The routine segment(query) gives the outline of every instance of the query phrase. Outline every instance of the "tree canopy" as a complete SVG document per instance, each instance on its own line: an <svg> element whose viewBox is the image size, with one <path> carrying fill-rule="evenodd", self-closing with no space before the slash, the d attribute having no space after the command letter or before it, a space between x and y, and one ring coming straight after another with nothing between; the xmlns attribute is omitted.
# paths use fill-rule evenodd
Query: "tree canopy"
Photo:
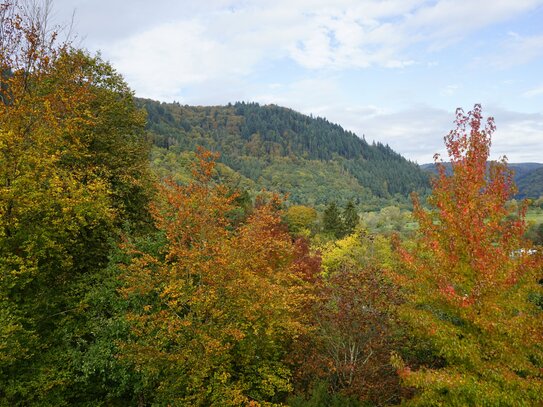
<svg viewBox="0 0 543 407"><path fill-rule="evenodd" d="M541 346L542 310L532 298L543 291L537 280L541 279L542 256L530 250L529 243L523 239L525 224L523 216L525 208L521 207L519 215L510 218L506 203L515 191L511 174L504 161L492 163L487 171L492 132L496 129L492 117L484 124L480 105L475 105L474 109L466 114L459 108L456 119L457 128L447 135L445 142L452 166L452 174L447 176L444 166L437 160L440 176L433 181L433 192L429 200L432 210L426 211L415 196L415 216L420 226L414 248L401 249L405 273L398 275L398 280L406 289L407 300L400 308L401 315L434 354L433 363L414 368L397 361L405 383L420 390L410 404L444 403L454 405L533 405L543 403L543 350Z"/></svg>
<svg viewBox="0 0 543 407"><path fill-rule="evenodd" d="M0 340L0 394L7 403L23 400L45 403L45 393L48 388L50 400L77 382L76 374L66 375L67 371L80 369L70 352L78 352L84 336L85 305L81 301L81 282L106 266L112 241L122 223L129 222L136 227L147 223L146 206L149 200L148 188L150 177L147 162L148 145L143 134L144 116L134 105L132 93L119 75L105 62L65 43L57 43L57 33L50 30L41 12L16 2L3 2L0 6L1 35L0 44L1 99L0 104Z"/></svg>

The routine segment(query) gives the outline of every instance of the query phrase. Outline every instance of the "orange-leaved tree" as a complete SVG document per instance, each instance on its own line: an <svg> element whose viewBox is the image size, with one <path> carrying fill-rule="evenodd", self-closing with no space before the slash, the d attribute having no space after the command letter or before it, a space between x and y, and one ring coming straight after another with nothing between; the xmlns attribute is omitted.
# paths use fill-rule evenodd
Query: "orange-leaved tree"
<svg viewBox="0 0 543 407"><path fill-rule="evenodd" d="M291 342L306 330L304 310L307 301L311 299L310 286L312 258L294 243L281 222L278 201L260 202L246 221L236 228L232 227L228 214L233 210L235 197L224 186L213 183L214 155L201 149L194 171L194 180L186 186L168 182L161 187L157 201L152 210L158 229L165 234L165 246L160 254L129 247L132 258L126 268L122 293L133 306L128 318L132 327L133 339L121 345L124 357L132 361L156 383L154 402L181 405L257 405L261 402L279 402L291 388L290 369L285 360Z"/></svg>
<svg viewBox="0 0 543 407"><path fill-rule="evenodd" d="M401 316L434 355L433 363L411 365L398 357L395 361L405 384L418 389L410 403L417 405L538 405L543 403L543 313L532 298L542 292L538 280L541 276L541 255L532 251L523 239L525 227L523 207L515 214L510 214L505 203L515 191L511 173L504 160L488 163L491 140L495 127L492 117L483 122L481 106L477 105L467 114L457 109L456 128L444 137L453 173L448 176L445 164L435 159L440 174L433 180L433 192L428 201L431 209L426 211L416 197L414 214L420 225L417 239L410 249L400 248L404 271L397 276L405 289L407 300L400 308Z"/></svg>

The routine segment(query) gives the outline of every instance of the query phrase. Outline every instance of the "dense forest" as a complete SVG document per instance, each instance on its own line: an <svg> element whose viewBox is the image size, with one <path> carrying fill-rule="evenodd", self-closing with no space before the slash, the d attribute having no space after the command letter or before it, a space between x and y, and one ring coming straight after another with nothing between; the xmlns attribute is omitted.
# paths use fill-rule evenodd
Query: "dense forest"
<svg viewBox="0 0 543 407"><path fill-rule="evenodd" d="M529 198L536 199L543 195L543 164L537 163L509 163L508 166L513 172L513 178L517 187L516 198ZM436 164L422 164L421 168L433 174L437 174L438 170ZM450 163L445 163L446 169L450 175L452 169Z"/></svg>
<svg viewBox="0 0 543 407"><path fill-rule="evenodd" d="M251 182L256 192L263 188L288 195L289 202L300 204L323 205L335 200L344 205L350 200L373 202L378 206L388 201L403 200L413 191L425 192L429 187L428 177L416 164L408 161L388 147L380 143L371 144L325 119L306 116L289 109L273 105L261 106L255 103L238 103L225 106L198 107L164 103L139 98L136 103L146 109L148 116L147 128L152 136L153 142L159 149L155 150L155 164L160 166L163 161L172 162L168 155L194 151L197 145L221 153L219 161Z"/></svg>
<svg viewBox="0 0 543 407"><path fill-rule="evenodd" d="M539 166L539 167L521 176L516 180L518 188L518 196L522 198L526 197L531 198L537 198L543 195L543 166Z"/></svg>
<svg viewBox="0 0 543 407"><path fill-rule="evenodd" d="M14 1L0 2L0 406L314 406L456 405L523 406L543 404L543 238L525 239L527 202L511 201L515 189L512 172L504 161L487 165L495 122L483 118L481 106L457 111L455 128L445 138L451 171L439 162L428 199L413 193L413 213L391 206L363 214L355 199L408 192L391 182L384 188L362 181L369 173L387 180L387 169L370 170L372 159L405 168L415 189L426 182L417 168L383 145L370 145L322 119L311 119L283 108L241 104L218 108L191 108L139 100L107 61L58 40L40 15ZM318 169L352 175L355 193L314 208L307 192L302 203L284 201L278 188L260 191L268 167L286 165L304 172ZM141 110L142 103L165 110L157 114ZM543 205L542 197L532 204Z"/></svg>

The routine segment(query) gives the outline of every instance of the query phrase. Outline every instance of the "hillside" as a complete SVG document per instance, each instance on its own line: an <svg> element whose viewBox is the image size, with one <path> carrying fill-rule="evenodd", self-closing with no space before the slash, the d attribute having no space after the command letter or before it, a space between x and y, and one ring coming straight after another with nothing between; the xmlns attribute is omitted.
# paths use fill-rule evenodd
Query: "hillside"
<svg viewBox="0 0 543 407"><path fill-rule="evenodd" d="M543 164L540 167L524 175L517 180L517 184L519 191L519 197L537 198L543 195Z"/></svg>
<svg viewBox="0 0 543 407"><path fill-rule="evenodd" d="M307 116L286 108L273 105L261 106L255 103L239 103L222 106L199 107L162 103L146 99L137 99L138 104L148 111L148 129L155 145L154 161L159 167L165 162L173 162L172 153L180 156L194 150L198 145L221 153L220 162L236 172L242 182L258 190L262 188L288 194L290 202L321 205L331 201L345 202L351 199L359 201L383 201L392 199L403 200L414 190L424 192L428 187L428 177L416 164L407 160L387 146L380 143L369 143L343 128L324 119Z"/></svg>
<svg viewBox="0 0 543 407"><path fill-rule="evenodd" d="M515 198L537 198L543 194L543 164L539 163L508 163L508 167L514 171L514 180L518 188L518 192ZM420 165L422 169L431 173L438 173L434 163ZM450 163L445 163L448 172L450 170Z"/></svg>
<svg viewBox="0 0 543 407"><path fill-rule="evenodd" d="M543 168L543 164L530 162L528 163L509 163L508 166L514 170L514 178L516 183L519 183L521 179L525 177L534 171Z"/></svg>

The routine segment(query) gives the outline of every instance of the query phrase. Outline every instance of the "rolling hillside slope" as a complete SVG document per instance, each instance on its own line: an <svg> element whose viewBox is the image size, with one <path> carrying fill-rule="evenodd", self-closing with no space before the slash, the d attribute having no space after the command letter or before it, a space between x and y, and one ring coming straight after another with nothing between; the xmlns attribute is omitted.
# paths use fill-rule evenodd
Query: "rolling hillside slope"
<svg viewBox="0 0 543 407"><path fill-rule="evenodd" d="M406 199L411 191L425 192L428 187L428 176L414 163L407 160L387 146L380 143L369 143L343 128L324 119L307 116L286 108L273 105L261 106L255 103L239 103L222 106L199 107L162 103L146 99L138 99L138 103L148 111L148 129L156 146L155 159L159 164L168 155L172 161L172 153L182 155L195 150L196 146L201 146L221 153L220 162L239 174L247 185L253 183L253 188L259 189L263 188L289 194L289 201L317 205L332 201L345 202L351 198L358 201L371 200Z"/></svg>

